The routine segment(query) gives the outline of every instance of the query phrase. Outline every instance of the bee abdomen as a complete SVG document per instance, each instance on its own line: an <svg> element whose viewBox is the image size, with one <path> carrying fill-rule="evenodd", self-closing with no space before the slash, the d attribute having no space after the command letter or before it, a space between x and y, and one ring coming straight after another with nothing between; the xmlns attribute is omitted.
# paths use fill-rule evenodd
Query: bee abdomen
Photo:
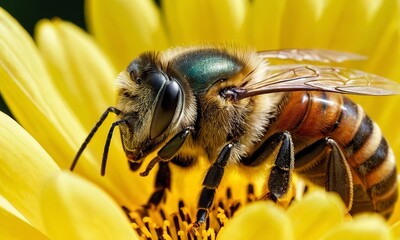
<svg viewBox="0 0 400 240"><path fill-rule="evenodd" d="M392 213L397 196L397 174L394 154L381 132L379 126L368 117L362 108L343 95L325 92L299 92L290 94L286 105L283 109L281 117L278 121L279 128L286 128L296 136L294 144L297 152L307 149L315 142L326 137L334 139L340 146L351 169L354 187L354 195L352 213L364 211L376 211L387 217ZM295 162L296 171L312 181L323 186L326 162L318 155L305 161ZM302 116L295 119L291 118L282 120L284 116L294 116ZM323 177L319 181L317 176Z"/></svg>
<svg viewBox="0 0 400 240"><path fill-rule="evenodd" d="M373 208L373 210L379 212L388 217L393 210L395 202L397 199L397 174L394 155L387 142L381 135L379 143L377 146L372 143L372 140L368 141L357 151L349 159L349 163L352 164L355 171L360 181L371 200ZM372 156L367 154L372 150L367 151L368 148L373 150ZM369 210L360 208L359 210L362 211ZM355 184L356 180L354 180Z"/></svg>
<svg viewBox="0 0 400 240"><path fill-rule="evenodd" d="M379 126L366 115L361 107L357 106L357 116L353 116L357 124L346 123L356 129L356 133L349 141L345 141L344 150L347 160L353 171L353 178L354 186L363 186L354 188L355 197L354 202L353 213L371 210L379 212L388 217L393 210L395 202L397 198L397 177L395 159L393 152L381 132ZM333 131L332 134L333 138L341 133ZM356 197L363 195L363 191L367 193L368 198L364 197ZM371 204L364 203L369 197ZM361 118L361 122L356 120Z"/></svg>
<svg viewBox="0 0 400 240"><path fill-rule="evenodd" d="M355 196L353 206L352 213L372 210L380 213L387 217L389 217L393 210L395 201L397 200L397 174L394 154L381 132L379 126L368 117L360 106L355 104L345 96L341 113L348 116L345 121L339 123L339 125L345 125L353 128L354 136L347 138L342 138L343 132L334 129L331 134L333 138L341 139L344 146L344 150L347 160L353 171L354 195ZM370 203L367 202L370 198Z"/></svg>

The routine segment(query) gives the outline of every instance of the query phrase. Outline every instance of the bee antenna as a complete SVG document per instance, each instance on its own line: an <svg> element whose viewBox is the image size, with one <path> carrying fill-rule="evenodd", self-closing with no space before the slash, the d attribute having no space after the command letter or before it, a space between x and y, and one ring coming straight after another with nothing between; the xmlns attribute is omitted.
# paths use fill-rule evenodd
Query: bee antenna
<svg viewBox="0 0 400 240"><path fill-rule="evenodd" d="M104 149L103 154L101 168L101 176L104 176L105 174L107 160L108 156L109 148L111 141L114 129L118 125L127 123L129 121L126 119L123 119L113 122L109 130L105 145L104 144Z"/></svg>
<svg viewBox="0 0 400 240"><path fill-rule="evenodd" d="M73 171L77 163L79 158L90 141L98 129L102 124L105 120L110 112L114 113L118 115L122 112L114 107L108 107L104 113L103 113L98 121L92 129L79 149L77 153L74 158L70 168L70 171Z"/></svg>

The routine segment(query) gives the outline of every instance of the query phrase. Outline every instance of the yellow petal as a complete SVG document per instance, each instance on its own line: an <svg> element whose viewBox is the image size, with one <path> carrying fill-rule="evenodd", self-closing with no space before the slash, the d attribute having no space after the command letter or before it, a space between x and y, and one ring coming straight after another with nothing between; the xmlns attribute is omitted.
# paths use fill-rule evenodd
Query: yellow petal
<svg viewBox="0 0 400 240"><path fill-rule="evenodd" d="M54 86L41 57L31 38L14 19L4 11L0 9L0 54L0 76L1 80L0 89L2 95L18 120L24 127L46 150L52 157L57 164L63 168L69 168L74 156L87 134L79 122ZM110 148L110 159L120 160L122 161L110 161L106 178L100 176L99 171L100 160L104 143L98 143L106 138L99 137L94 143L95 152L92 156L88 150L79 163L78 170L88 178L100 184L123 204L141 204L131 200L143 195L143 188L149 187L141 185L138 174L131 174L123 156L121 148L117 141L114 147ZM131 183L135 181L138 185L133 188Z"/></svg>
<svg viewBox="0 0 400 240"><path fill-rule="evenodd" d="M317 190L306 195L302 201L293 203L289 208L287 212L293 222L295 237L298 239L317 239L324 235L328 230L342 222L344 218L345 210L344 204L337 194L324 192Z"/></svg>
<svg viewBox="0 0 400 240"><path fill-rule="evenodd" d="M397 18L400 14L399 13L392 18L390 23L389 19L384 31L379 38L379 41L374 45L373 50L370 55L365 68L368 71L381 75L394 80L400 83L400 74L398 70L397 72L397 67L400 63L400 23ZM395 8L400 13L400 6Z"/></svg>
<svg viewBox="0 0 400 240"><path fill-rule="evenodd" d="M254 0L249 9L249 13L247 16L245 31L243 34L247 35L250 43L253 44L258 50L279 49L281 44L281 39L280 37L282 21L281 21L286 1L276 1Z"/></svg>
<svg viewBox="0 0 400 240"><path fill-rule="evenodd" d="M29 222L13 205L6 199L1 195L0 196L0 208L14 216L27 223Z"/></svg>
<svg viewBox="0 0 400 240"><path fill-rule="evenodd" d="M368 56L371 52L375 51L376 46L387 27L390 25L391 21L398 21L398 2L395 0L376 1L372 0L356 0L352 1L346 1L346 3L343 7L337 26L333 28L335 33L331 39L331 48L357 52Z"/></svg>
<svg viewBox="0 0 400 240"><path fill-rule="evenodd" d="M166 0L161 4L165 14L167 25L168 23L168 31L172 40L173 44L191 43L192 44L201 41L237 41L239 38L239 33L243 27L246 15L248 1L240 0L206 1Z"/></svg>
<svg viewBox="0 0 400 240"><path fill-rule="evenodd" d="M0 111L0 183L0 194L11 204L36 228L43 231L42 221L39 207L40 189L49 176L54 174L60 170L50 157L34 139L12 119Z"/></svg>
<svg viewBox="0 0 400 240"><path fill-rule="evenodd" d="M218 236L219 239L238 239L242 240L249 239L253 240L256 239L272 239L276 240L283 239L287 240L294 239L293 232L293 227L289 217L285 213L284 211L271 202L257 202L246 206L235 215L220 232Z"/></svg>
<svg viewBox="0 0 400 240"><path fill-rule="evenodd" d="M104 0L88 0L86 3L86 11L87 21L90 29L101 46L111 58L117 69L121 70L126 68L130 61L134 59L140 53L146 50L158 50L167 47L167 42L159 11L152 0L137 0L133 1L129 0L112 1Z"/></svg>
<svg viewBox="0 0 400 240"><path fill-rule="evenodd" d="M354 218L354 221L344 223L337 227L333 229L325 236L320 239L327 240L333 239L349 240L353 239L374 240L380 240L393 239L389 228L381 216L370 214L364 214ZM330 215L326 215L326 217Z"/></svg>
<svg viewBox="0 0 400 240"><path fill-rule="evenodd" d="M45 235L35 228L30 224L21 216L19 214L11 205L11 204L6 201L1 195L0 198L0 232L3 239L15 240L22 239L26 239L29 235L29 239L36 240L49 239Z"/></svg>
<svg viewBox="0 0 400 240"><path fill-rule="evenodd" d="M327 47L332 37L336 33L334 28L343 10L343 6L346 1L344 0L303 0L299 1L295 0L287 0L285 7L285 11L282 18L281 33L282 48L320 48Z"/></svg>
<svg viewBox="0 0 400 240"><path fill-rule="evenodd" d="M392 235L397 239L400 238L400 221L396 222L396 223L392 225L391 230Z"/></svg>
<svg viewBox="0 0 400 240"><path fill-rule="evenodd" d="M75 147L75 139L82 139L84 135L81 127L55 89L49 75L37 50L31 38L21 26L9 15L4 10L0 9L0 52L0 76L1 80L0 89L1 93L14 115L24 127L48 152L61 166L67 166L66 159L72 159Z"/></svg>
<svg viewBox="0 0 400 240"><path fill-rule="evenodd" d="M70 173L65 172L57 175L53 178L49 180L43 191L41 208L43 215L45 225L49 235L53 239L139 239L119 206L106 194L94 185Z"/></svg>
<svg viewBox="0 0 400 240"><path fill-rule="evenodd" d="M104 111L107 107L114 104L114 90L113 82L117 75L117 71L113 69L111 64L103 53L102 53L88 34L71 23L56 19L52 21L43 20L38 23L35 30L35 36L40 51L44 57L53 79L57 90L70 107L75 115L83 125L87 131L91 129L98 118Z"/></svg>

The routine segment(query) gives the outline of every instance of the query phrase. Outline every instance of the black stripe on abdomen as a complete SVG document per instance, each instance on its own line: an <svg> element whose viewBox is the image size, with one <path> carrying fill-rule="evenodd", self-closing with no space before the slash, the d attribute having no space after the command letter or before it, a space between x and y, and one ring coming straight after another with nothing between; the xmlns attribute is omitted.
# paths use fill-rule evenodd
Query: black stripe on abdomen
<svg viewBox="0 0 400 240"><path fill-rule="evenodd" d="M383 163L386 159L388 155L388 149L389 147L386 140L382 136L380 143L375 151L372 156L371 156L367 159L361 165L356 168L358 172L359 172L364 176L366 176L379 167L379 165Z"/></svg>
<svg viewBox="0 0 400 240"><path fill-rule="evenodd" d="M367 189L368 194L372 197L372 201L375 209L375 211L382 213L386 218L390 217L390 216L394 209L394 207L398 197L397 182L397 172L395 166L391 172L387 175L379 182Z"/></svg>
<svg viewBox="0 0 400 240"><path fill-rule="evenodd" d="M373 121L366 115L365 114L359 126L355 136L353 138L345 147L347 152L350 154L355 152L358 151L370 136L372 134L373 128Z"/></svg>

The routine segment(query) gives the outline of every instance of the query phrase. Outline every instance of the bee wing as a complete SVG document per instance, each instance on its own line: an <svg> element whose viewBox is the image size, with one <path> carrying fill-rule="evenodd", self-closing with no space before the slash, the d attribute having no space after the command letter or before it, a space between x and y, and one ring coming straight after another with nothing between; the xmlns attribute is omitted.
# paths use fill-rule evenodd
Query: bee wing
<svg viewBox="0 0 400 240"><path fill-rule="evenodd" d="M256 95L276 92L299 91L325 91L350 94L369 95L392 95L400 93L400 84L377 75L372 74L357 70L340 67L305 65L276 65L274 66L269 66L267 71L266 78L261 81L247 84L238 89L238 98L240 99Z"/></svg>
<svg viewBox="0 0 400 240"><path fill-rule="evenodd" d="M326 63L337 62L342 62L352 60L364 60L367 58L364 56L352 53L321 49L284 49L282 50L259 51L258 54L261 58L268 59L280 59L287 60L289 59L297 61L313 61Z"/></svg>

